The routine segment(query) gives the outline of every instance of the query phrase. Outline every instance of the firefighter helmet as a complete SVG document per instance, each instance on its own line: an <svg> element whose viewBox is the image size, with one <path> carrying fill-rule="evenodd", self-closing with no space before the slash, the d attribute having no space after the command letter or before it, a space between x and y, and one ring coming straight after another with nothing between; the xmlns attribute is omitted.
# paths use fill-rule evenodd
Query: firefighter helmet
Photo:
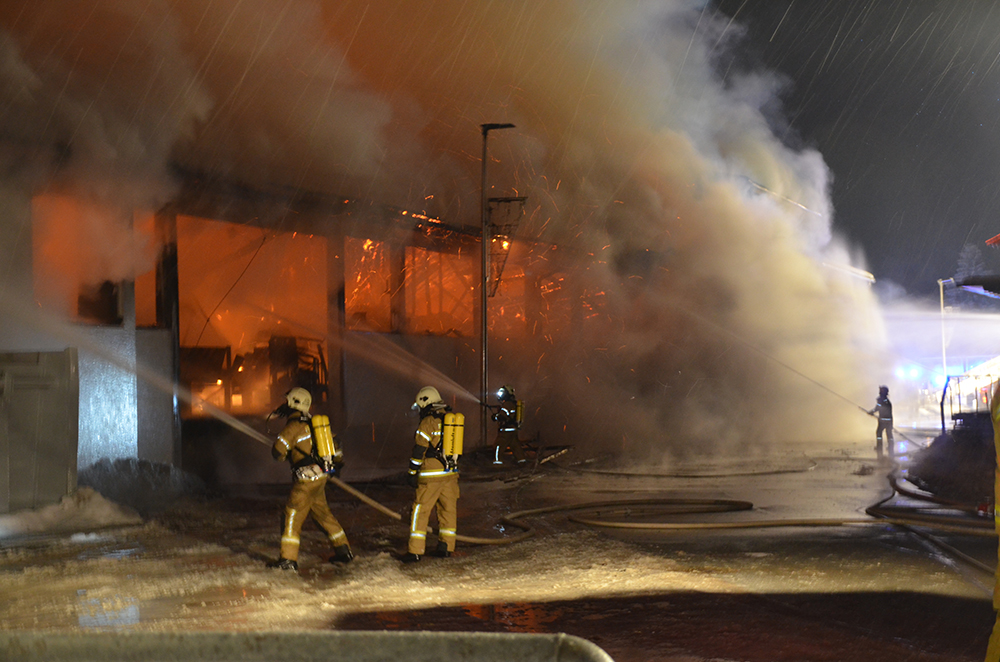
<svg viewBox="0 0 1000 662"><path fill-rule="evenodd" d="M515 401L516 397L513 388L507 385L505 385L500 387L497 392L497 399L500 401Z"/></svg>
<svg viewBox="0 0 1000 662"><path fill-rule="evenodd" d="M304 414L308 414L312 401L312 396L306 389L299 387L294 387L286 393L286 398L288 406L292 409L300 412Z"/></svg>
<svg viewBox="0 0 1000 662"><path fill-rule="evenodd" d="M884 385L883 385L879 387L879 392L880 396L884 396L883 397L888 395L889 391L888 387Z"/></svg>
<svg viewBox="0 0 1000 662"><path fill-rule="evenodd" d="M431 386L424 386L417 394L413 408L420 410L436 405L444 406L444 403L437 389Z"/></svg>

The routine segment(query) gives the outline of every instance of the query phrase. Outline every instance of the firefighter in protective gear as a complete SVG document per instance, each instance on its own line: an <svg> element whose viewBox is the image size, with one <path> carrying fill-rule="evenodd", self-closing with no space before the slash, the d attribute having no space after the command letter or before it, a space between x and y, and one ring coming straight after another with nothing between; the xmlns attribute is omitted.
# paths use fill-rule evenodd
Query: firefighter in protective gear
<svg viewBox="0 0 1000 662"><path fill-rule="evenodd" d="M498 390L497 395L499 404L491 418L498 423L498 432L495 441L495 455L494 464L502 464L501 455L509 448L516 462L520 464L526 462L526 454L518 436L518 430L520 426L520 419L519 410L523 405L517 401L513 388L505 385Z"/></svg>
<svg viewBox="0 0 1000 662"><path fill-rule="evenodd" d="M992 396L990 410L994 435L994 442L997 465L995 472L994 495L994 504L997 504L1000 497L1000 382L999 380ZM996 619L989 641L985 658L986 662L1000 662L1000 611L998 611ZM995 572L995 583L993 591L993 610L1000 610L1000 562ZM1000 534L1000 511L994 510L995 530Z"/></svg>
<svg viewBox="0 0 1000 662"><path fill-rule="evenodd" d="M883 430L886 435L888 459L892 460L894 456L893 421L892 404L888 396L889 391L888 387L883 385L879 389L879 395L876 400L876 404L874 408L868 411L868 415L875 415L877 411L878 421L876 433L876 449L878 461L883 459Z"/></svg>
<svg viewBox="0 0 1000 662"><path fill-rule="evenodd" d="M301 530L306 518L310 515L325 532L333 546L333 556L329 558L331 563L349 563L353 557L344 529L330 511L326 498L325 489L329 475L336 475L343 463L342 453L329 431L327 417L309 415L312 398L307 390L296 386L286 394L286 403L273 412L287 417L287 423L278 435L272 449L272 455L276 460L289 462L292 470L293 484L286 506L280 549L280 558L267 566L287 570L297 570ZM320 455L318 441L324 438L318 430L319 424L324 424L329 456Z"/></svg>
<svg viewBox="0 0 1000 662"><path fill-rule="evenodd" d="M408 484L416 489L410 522L410 528L407 552L401 559L406 563L418 562L425 552L427 531L431 510L436 508L438 527L438 541L433 555L447 558L455 549L457 518L457 501L460 495L456 455L446 455L443 442L444 423L449 407L443 402L439 393L434 387L426 386L418 392L413 408L419 411L420 419L409 464Z"/></svg>

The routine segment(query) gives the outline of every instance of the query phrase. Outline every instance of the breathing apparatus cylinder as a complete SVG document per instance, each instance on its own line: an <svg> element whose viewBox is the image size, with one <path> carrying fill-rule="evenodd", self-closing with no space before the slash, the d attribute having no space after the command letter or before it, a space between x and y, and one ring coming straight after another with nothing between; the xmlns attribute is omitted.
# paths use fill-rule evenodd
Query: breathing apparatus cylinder
<svg viewBox="0 0 1000 662"><path fill-rule="evenodd" d="M515 421L519 429L523 419L524 404L522 400L517 400L515 407Z"/></svg>
<svg viewBox="0 0 1000 662"><path fill-rule="evenodd" d="M332 465L333 460L338 454L337 444L332 432L330 422L328 416L322 415L316 415L311 418L317 454L326 462Z"/></svg>
<svg viewBox="0 0 1000 662"><path fill-rule="evenodd" d="M462 455L463 451L464 433L464 415L461 413L452 413L450 412L445 414L443 423L442 438L442 448L444 456L457 456Z"/></svg>

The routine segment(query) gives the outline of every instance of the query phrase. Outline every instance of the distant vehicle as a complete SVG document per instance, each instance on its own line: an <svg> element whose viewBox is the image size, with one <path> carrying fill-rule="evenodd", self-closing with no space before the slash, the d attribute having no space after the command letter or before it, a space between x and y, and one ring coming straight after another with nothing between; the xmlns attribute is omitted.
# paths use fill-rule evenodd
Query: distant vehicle
<svg viewBox="0 0 1000 662"><path fill-rule="evenodd" d="M946 432L946 412L953 424L954 432L992 438L992 424L990 408L996 381L1000 376L1000 356L977 366L965 374L946 378L940 405L942 433Z"/></svg>

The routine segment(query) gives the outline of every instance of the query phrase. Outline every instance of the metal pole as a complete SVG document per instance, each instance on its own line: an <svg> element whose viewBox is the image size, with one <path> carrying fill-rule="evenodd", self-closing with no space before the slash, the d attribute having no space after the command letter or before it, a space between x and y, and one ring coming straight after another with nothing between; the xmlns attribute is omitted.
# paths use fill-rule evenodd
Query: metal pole
<svg viewBox="0 0 1000 662"><path fill-rule="evenodd" d="M481 400L480 417L481 445L485 448L487 441L487 411L488 385L488 304L489 250L490 237L489 233L487 181L487 162L488 154L487 147L489 130L513 128L514 124L504 123L488 123L481 125L482 136L481 183L481 222L482 228L481 299L481 365L480 396Z"/></svg>
<svg viewBox="0 0 1000 662"><path fill-rule="evenodd" d="M940 298L940 312L941 334L942 367L944 377L947 378L948 374L946 359L946 347L945 324L944 287L945 283L952 283L954 279L938 279Z"/></svg>
<svg viewBox="0 0 1000 662"><path fill-rule="evenodd" d="M943 434L946 428L944 410L944 404L948 386L949 379L946 360L945 312L943 291L944 292L944 283L953 283L954 279L938 279L940 298L940 316L941 338L942 368L945 381L942 389L941 408L941 429Z"/></svg>

